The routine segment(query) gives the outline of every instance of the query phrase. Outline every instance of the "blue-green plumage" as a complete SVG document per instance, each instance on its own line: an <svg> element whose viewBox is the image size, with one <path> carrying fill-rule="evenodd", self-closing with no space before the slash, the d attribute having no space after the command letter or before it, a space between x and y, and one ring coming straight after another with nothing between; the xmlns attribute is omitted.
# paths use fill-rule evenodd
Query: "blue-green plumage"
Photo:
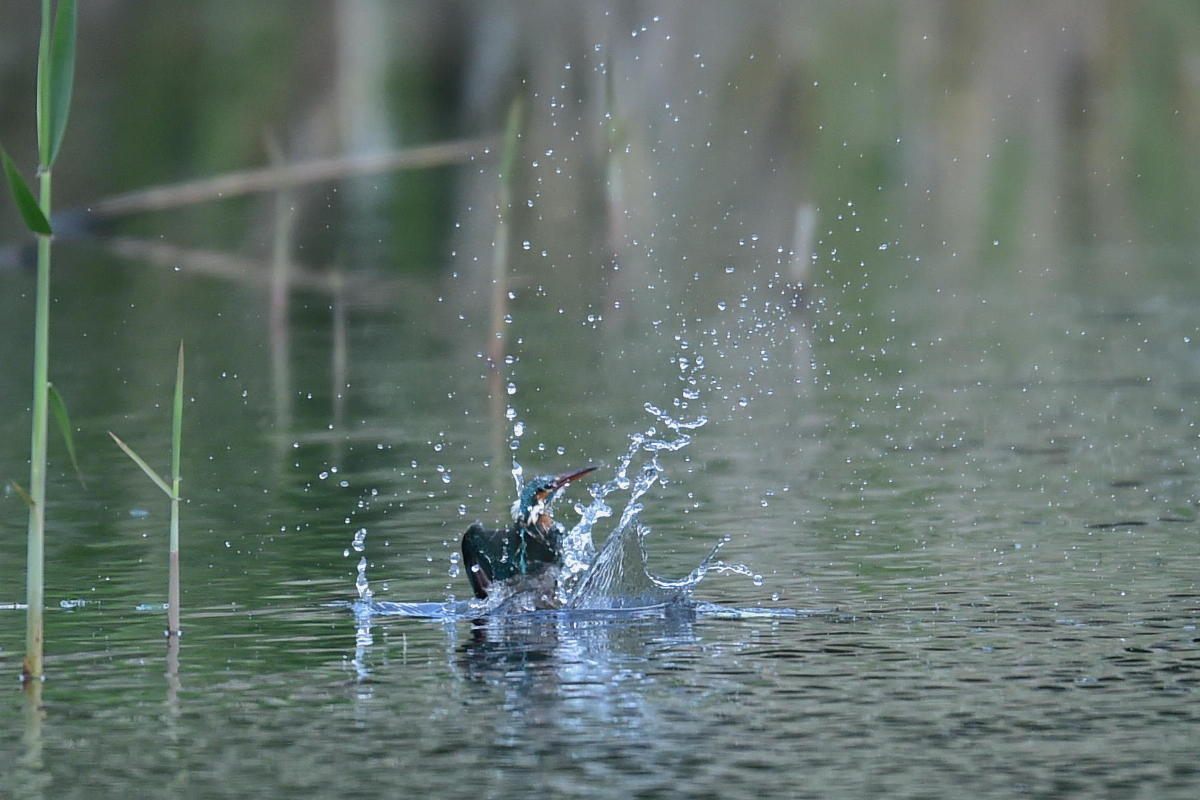
<svg viewBox="0 0 1200 800"><path fill-rule="evenodd" d="M462 539L463 562L476 597L486 598L492 584L540 574L561 562L561 539L566 530L551 518L551 504L557 492L570 482L592 471L596 468L591 467L557 476L539 476L524 484L513 507L514 523L506 529L488 530L477 522L469 527Z"/></svg>

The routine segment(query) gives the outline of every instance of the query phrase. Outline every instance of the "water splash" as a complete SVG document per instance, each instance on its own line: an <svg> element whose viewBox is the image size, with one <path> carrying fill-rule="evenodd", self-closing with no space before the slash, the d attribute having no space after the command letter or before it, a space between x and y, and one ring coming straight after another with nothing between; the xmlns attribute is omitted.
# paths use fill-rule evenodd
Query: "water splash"
<svg viewBox="0 0 1200 800"><path fill-rule="evenodd" d="M360 558L357 567L356 587L358 594L359 600L365 602L370 602L373 596L366 574L367 564L367 560L365 556Z"/></svg>
<svg viewBox="0 0 1200 800"><path fill-rule="evenodd" d="M367 560L365 556L359 559L357 567L356 587L358 594L358 602L354 604L356 622L355 653L352 664L358 679L363 680L369 676L368 654L374 641L372 631L372 613L374 612L373 595L366 576Z"/></svg>
<svg viewBox="0 0 1200 800"><path fill-rule="evenodd" d="M655 420L655 424L630 436L630 445L617 462L612 479L590 486L591 502L574 506L581 519L563 536L563 563L550 586L495 585L486 599L435 603L373 602L365 575L366 559L360 560L357 585L360 601L354 605L360 624L360 639L365 622L368 637L371 613L436 618L445 620L536 613L617 613L655 609L685 609L690 613L721 616L794 616L799 612L789 609L738 609L691 601L691 592L710 572L745 575L761 586L762 578L745 565L724 563L716 557L731 537L727 535L717 541L707 556L684 578L673 580L658 577L649 570L645 540L651 529L640 521L644 495L664 477L661 454L676 452L691 444L695 431L708 423L706 415L680 419L649 402L643 407ZM609 500L616 493L629 493L617 522L599 549L592 539L598 522L615 515ZM519 490L524 478L524 469L514 458L511 476Z"/></svg>
<svg viewBox="0 0 1200 800"><path fill-rule="evenodd" d="M695 430L707 424L708 418L702 415L691 419L676 419L650 402L643 406L665 430L661 434L657 425L631 435L629 447L619 459L612 479L591 489L593 500L588 506L575 506L581 518L565 537L564 570L559 582L561 605L574 609L615 609L667 604L687 597L691 591L717 563L714 557L727 538L718 543L711 552L687 577L680 580L665 580L649 572L644 541L651 529L640 522L639 515L645 509L641 499L661 478L665 471L660 460L661 454L680 450L691 443ZM604 499L617 491L629 491L629 496L616 525L597 553L592 540L592 531L599 520L612 516L613 511ZM739 566L730 570L749 572L747 568Z"/></svg>

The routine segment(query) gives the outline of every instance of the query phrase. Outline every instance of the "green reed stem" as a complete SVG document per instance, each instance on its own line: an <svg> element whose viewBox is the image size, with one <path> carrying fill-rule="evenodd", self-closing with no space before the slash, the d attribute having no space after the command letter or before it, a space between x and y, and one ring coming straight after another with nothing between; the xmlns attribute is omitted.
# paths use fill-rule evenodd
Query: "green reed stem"
<svg viewBox="0 0 1200 800"><path fill-rule="evenodd" d="M29 514L27 552L27 612L26 653L22 674L26 680L41 678L43 674L44 612L44 539L48 416L49 308L51 256L51 237L39 234L37 241L37 275L35 309L35 327L30 482L29 493L32 500ZM48 220L51 210L51 172L47 169L40 174L40 209Z"/></svg>
<svg viewBox="0 0 1200 800"><path fill-rule="evenodd" d="M142 458L115 434L109 430L110 436L123 452L141 468L144 473L169 498L171 511L169 535L168 596L168 636L178 636L180 632L179 522L180 489L182 479L180 473L183 401L184 355L183 341L179 348L173 404L172 429L171 478L170 485Z"/></svg>
<svg viewBox="0 0 1200 800"><path fill-rule="evenodd" d="M171 463L172 484L169 549L168 601L168 636L178 636L180 632L180 585L179 562L179 515L181 474L181 449L183 402L184 356L183 342L181 340L178 355L173 409L172 430L172 454Z"/></svg>
<svg viewBox="0 0 1200 800"><path fill-rule="evenodd" d="M24 681L40 680L43 674L44 628L44 543L48 417L49 311L51 252L51 238L47 235L37 235L37 262L30 482L29 492L33 502L30 506L27 542L27 610L26 653L23 665ZM46 220L50 220L52 182L48 142L51 134L49 91L51 83L49 72L52 20L50 0L43 0L39 43L36 111L39 146L39 206Z"/></svg>

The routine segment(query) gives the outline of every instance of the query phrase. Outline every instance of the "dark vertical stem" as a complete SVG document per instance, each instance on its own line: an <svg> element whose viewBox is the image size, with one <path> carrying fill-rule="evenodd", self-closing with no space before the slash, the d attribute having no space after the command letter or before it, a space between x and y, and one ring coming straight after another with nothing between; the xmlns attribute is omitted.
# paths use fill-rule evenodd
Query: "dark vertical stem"
<svg viewBox="0 0 1200 800"><path fill-rule="evenodd" d="M180 585L179 552L175 550L170 552L169 557L168 614L168 635L174 638L180 635ZM177 508L178 501L172 500L172 517L173 521L177 520L178 514Z"/></svg>
<svg viewBox="0 0 1200 800"><path fill-rule="evenodd" d="M167 669L166 673L167 683L167 702L169 710L173 712L170 719L174 719L178 709L178 693L180 688L179 667L180 635L168 636L167 657L166 661Z"/></svg>
<svg viewBox="0 0 1200 800"><path fill-rule="evenodd" d="M19 769L18 774L24 786L19 795L38 798L45 796L44 790L51 779L45 770L42 727L45 716L45 710L42 699L43 685L41 680L27 681L25 693L23 744L24 752L18 764Z"/></svg>

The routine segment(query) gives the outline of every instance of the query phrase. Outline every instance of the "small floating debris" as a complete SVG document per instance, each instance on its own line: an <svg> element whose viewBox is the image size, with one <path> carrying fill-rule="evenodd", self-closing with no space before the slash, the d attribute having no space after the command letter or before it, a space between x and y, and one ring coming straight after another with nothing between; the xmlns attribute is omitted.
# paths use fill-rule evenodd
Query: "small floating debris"
<svg viewBox="0 0 1200 800"><path fill-rule="evenodd" d="M1124 520L1126 521L1090 523L1085 526L1089 529L1110 529L1143 526L1149 524L1141 520Z"/></svg>

